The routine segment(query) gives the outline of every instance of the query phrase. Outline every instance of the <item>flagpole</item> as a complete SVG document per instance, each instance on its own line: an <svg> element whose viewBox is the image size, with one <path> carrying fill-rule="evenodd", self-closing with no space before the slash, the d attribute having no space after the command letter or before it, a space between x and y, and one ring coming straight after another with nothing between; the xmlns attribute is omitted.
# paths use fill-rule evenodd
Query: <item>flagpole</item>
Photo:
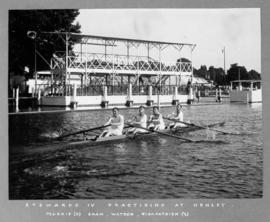
<svg viewBox="0 0 270 222"><path fill-rule="evenodd" d="M224 59L224 72L226 76L226 56L225 45L223 49Z"/></svg>

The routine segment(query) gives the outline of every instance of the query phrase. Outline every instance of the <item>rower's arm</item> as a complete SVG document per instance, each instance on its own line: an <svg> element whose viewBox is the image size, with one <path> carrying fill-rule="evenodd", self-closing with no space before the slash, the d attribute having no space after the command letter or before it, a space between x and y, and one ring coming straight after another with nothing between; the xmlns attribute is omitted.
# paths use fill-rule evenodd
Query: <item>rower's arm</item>
<svg viewBox="0 0 270 222"><path fill-rule="evenodd" d="M131 120L131 122L136 122L137 118L136 116L133 116Z"/></svg>
<svg viewBox="0 0 270 222"><path fill-rule="evenodd" d="M180 118L178 116L174 117L176 116L171 116L170 119L174 120L178 120Z"/></svg>
<svg viewBox="0 0 270 222"><path fill-rule="evenodd" d="M137 119L136 116L133 116L131 119L126 121L128 123L132 123L130 124L136 123Z"/></svg>
<svg viewBox="0 0 270 222"><path fill-rule="evenodd" d="M111 124L112 126L111 120L112 122L112 118L110 118L104 125L104 126L107 125Z"/></svg>
<svg viewBox="0 0 270 222"><path fill-rule="evenodd" d="M160 114L158 118L159 119L155 119L151 121L156 124L160 124L162 120L162 115Z"/></svg>
<svg viewBox="0 0 270 222"><path fill-rule="evenodd" d="M175 114L171 114L167 115L167 118L173 118L173 115Z"/></svg>
<svg viewBox="0 0 270 222"><path fill-rule="evenodd" d="M145 115L144 114L143 118L140 119L140 121L135 121L132 123L137 124L139 125L147 122L147 116Z"/></svg>
<svg viewBox="0 0 270 222"><path fill-rule="evenodd" d="M183 121L183 113L179 113L177 116L173 115L170 116L172 117L169 117L170 119L175 120Z"/></svg>
<svg viewBox="0 0 270 222"><path fill-rule="evenodd" d="M182 112L178 114L180 115L177 116L177 120L182 121L184 121L183 117L183 113Z"/></svg>
<svg viewBox="0 0 270 222"><path fill-rule="evenodd" d="M122 116L120 116L120 121L116 123L111 123L111 125L115 126L119 126L124 125L124 117Z"/></svg>

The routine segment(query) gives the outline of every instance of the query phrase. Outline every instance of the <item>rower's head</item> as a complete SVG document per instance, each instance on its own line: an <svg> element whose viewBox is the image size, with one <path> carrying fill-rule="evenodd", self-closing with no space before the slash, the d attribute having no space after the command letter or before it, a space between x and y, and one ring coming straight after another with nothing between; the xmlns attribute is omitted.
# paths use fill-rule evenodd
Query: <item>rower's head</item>
<svg viewBox="0 0 270 222"><path fill-rule="evenodd" d="M116 107L115 106L112 110L114 118L115 117L117 117L119 113L119 109Z"/></svg>
<svg viewBox="0 0 270 222"><path fill-rule="evenodd" d="M155 114L159 114L159 107L157 106L153 106L153 113Z"/></svg>
<svg viewBox="0 0 270 222"><path fill-rule="evenodd" d="M176 106L176 110L179 112L182 111L183 108L181 104L179 102Z"/></svg>
<svg viewBox="0 0 270 222"><path fill-rule="evenodd" d="M140 106L139 109L139 113L142 114L143 114L145 110L144 106Z"/></svg>

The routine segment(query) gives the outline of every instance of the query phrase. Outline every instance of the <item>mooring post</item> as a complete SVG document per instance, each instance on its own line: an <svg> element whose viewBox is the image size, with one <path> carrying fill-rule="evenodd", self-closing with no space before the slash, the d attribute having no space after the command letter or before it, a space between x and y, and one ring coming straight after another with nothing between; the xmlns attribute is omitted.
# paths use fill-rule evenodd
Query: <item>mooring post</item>
<svg viewBox="0 0 270 222"><path fill-rule="evenodd" d="M133 103L132 96L132 85L133 84L129 83L128 88L128 93L127 97L126 106L131 107L132 107Z"/></svg>
<svg viewBox="0 0 270 222"><path fill-rule="evenodd" d="M32 96L34 99L35 96L34 89L33 86L31 92L32 90Z"/></svg>
<svg viewBox="0 0 270 222"><path fill-rule="evenodd" d="M179 103L179 99L177 98L178 96L178 86L175 86L174 89L173 97L172 104L175 105Z"/></svg>
<svg viewBox="0 0 270 222"><path fill-rule="evenodd" d="M38 106L42 105L41 104L41 91L42 90L38 89L38 94L37 98L38 102Z"/></svg>
<svg viewBox="0 0 270 222"><path fill-rule="evenodd" d="M192 86L190 86L188 95L188 99L187 103L190 104L192 104L194 98L193 95L193 90Z"/></svg>
<svg viewBox="0 0 270 222"><path fill-rule="evenodd" d="M250 91L253 91L253 82L251 82L250 85Z"/></svg>
<svg viewBox="0 0 270 222"><path fill-rule="evenodd" d="M19 112L19 87L16 88L16 92L15 95L16 93L15 102L15 112Z"/></svg>
<svg viewBox="0 0 270 222"><path fill-rule="evenodd" d="M73 85L72 99L70 105L70 106L75 109L76 109L77 105L77 86L78 85L74 84Z"/></svg>
<svg viewBox="0 0 270 222"><path fill-rule="evenodd" d="M148 88L148 93L147 106L152 106L153 105L152 92L152 85L149 85Z"/></svg>
<svg viewBox="0 0 270 222"><path fill-rule="evenodd" d="M103 86L103 95L101 105L103 108L107 108L108 106L109 100L108 102L107 93L107 86L105 86L107 85Z"/></svg>

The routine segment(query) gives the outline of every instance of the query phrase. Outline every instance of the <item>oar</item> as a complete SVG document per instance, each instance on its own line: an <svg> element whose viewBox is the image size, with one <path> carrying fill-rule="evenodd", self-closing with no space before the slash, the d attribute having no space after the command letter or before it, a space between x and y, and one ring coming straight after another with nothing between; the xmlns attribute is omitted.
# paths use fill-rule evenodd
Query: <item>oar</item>
<svg viewBox="0 0 270 222"><path fill-rule="evenodd" d="M133 127L143 129L149 132L155 132L155 133L171 137L183 140L187 142L197 142L190 139L184 138L174 135L158 131L159 130L150 129L143 127L135 125L137 126L135 126L129 123L125 123L127 122L124 123L130 127Z"/></svg>
<svg viewBox="0 0 270 222"><path fill-rule="evenodd" d="M62 139L62 138L78 134L87 132L100 129L110 126L110 124L106 125L101 126L88 129L82 130L68 134L63 135L59 137L58 138L58 139Z"/></svg>
<svg viewBox="0 0 270 222"><path fill-rule="evenodd" d="M164 117L163 118L165 119L176 122L185 124L191 126L195 126L200 128L214 131L224 134L237 135L241 135L239 134L228 132L223 131L210 128L198 125L192 123L188 123L183 121L172 119Z"/></svg>

